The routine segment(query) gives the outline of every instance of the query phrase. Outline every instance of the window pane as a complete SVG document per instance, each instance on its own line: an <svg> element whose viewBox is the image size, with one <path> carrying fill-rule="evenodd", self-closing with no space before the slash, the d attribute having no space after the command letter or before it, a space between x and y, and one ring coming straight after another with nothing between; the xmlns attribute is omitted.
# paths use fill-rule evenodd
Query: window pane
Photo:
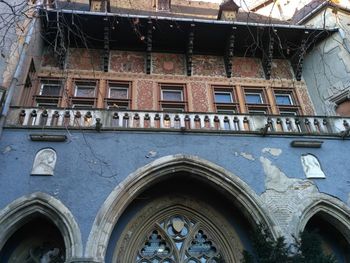
<svg viewBox="0 0 350 263"><path fill-rule="evenodd" d="M41 88L40 95L49 96L59 96L60 94L61 85L57 84L43 84Z"/></svg>
<svg viewBox="0 0 350 263"><path fill-rule="evenodd" d="M215 102L218 103L232 103L232 97L230 92L215 92Z"/></svg>
<svg viewBox="0 0 350 263"><path fill-rule="evenodd" d="M126 88L116 88L112 87L114 88L110 88L110 92L109 96L110 98L119 99L128 99L128 89Z"/></svg>
<svg viewBox="0 0 350 263"><path fill-rule="evenodd" d="M163 90L162 93L163 98L161 99L168 101L181 101L183 100L182 95L182 91L174 90Z"/></svg>
<svg viewBox="0 0 350 263"><path fill-rule="evenodd" d="M276 94L275 96L277 105L293 105L291 97L289 94Z"/></svg>
<svg viewBox="0 0 350 263"><path fill-rule="evenodd" d="M246 103L251 104L261 104L263 103L262 98L260 93L247 93L245 94L246 102Z"/></svg>
<svg viewBox="0 0 350 263"><path fill-rule="evenodd" d="M77 85L76 88L76 92L75 96L80 97L94 97L95 95L95 87L93 86L83 86Z"/></svg>

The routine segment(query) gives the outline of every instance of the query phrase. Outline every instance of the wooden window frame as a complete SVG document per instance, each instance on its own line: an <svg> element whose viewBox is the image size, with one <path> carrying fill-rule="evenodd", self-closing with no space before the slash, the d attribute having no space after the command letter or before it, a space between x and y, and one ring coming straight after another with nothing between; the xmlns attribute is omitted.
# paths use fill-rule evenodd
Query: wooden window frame
<svg viewBox="0 0 350 263"><path fill-rule="evenodd" d="M273 88L273 92L274 98L276 105L277 110L278 108L278 114L281 115L285 116L300 115L301 110L300 109L299 103L294 89L290 89ZM289 96L291 101L291 104L277 104L277 100L276 96L280 95L285 94Z"/></svg>
<svg viewBox="0 0 350 263"><path fill-rule="evenodd" d="M269 102L268 104L268 99L265 88L263 87L242 87L243 89L244 94L243 95L246 108L248 113L251 114L270 114L270 108L271 106ZM262 102L263 103L248 103L246 99L246 94L259 94L261 98ZM262 113L257 113L257 112L261 112Z"/></svg>
<svg viewBox="0 0 350 263"><path fill-rule="evenodd" d="M35 65L33 59L32 59L30 63L28 71L23 88L21 94L20 105L23 106L34 106L35 104L35 97L37 93L36 88L38 84L38 80Z"/></svg>
<svg viewBox="0 0 350 263"><path fill-rule="evenodd" d="M223 86L213 85L212 87L212 91L213 99L215 110L217 113L228 114L234 114L239 112L239 104L238 97L236 93L235 88L231 86ZM228 103L224 102L217 102L216 99L216 93L229 93L231 97L231 102Z"/></svg>
<svg viewBox="0 0 350 263"><path fill-rule="evenodd" d="M97 101L97 93L99 92L98 87L99 89L99 80L93 79L94 80L84 79L74 79L72 88L73 96L70 97L71 107L75 109L92 109L96 107ZM94 83L94 87L95 87L94 91L94 95L90 97L80 96L76 96L77 92L77 88L80 83L88 83L86 84Z"/></svg>
<svg viewBox="0 0 350 263"><path fill-rule="evenodd" d="M112 81L107 81L107 91L105 99L104 98L106 108L109 109L118 109L127 110L131 109L132 85L133 84L129 81L114 81L110 80ZM110 92L112 88L113 90L113 85L120 85L120 88L124 87L127 91L127 97L126 99L118 98L111 98L110 96Z"/></svg>
<svg viewBox="0 0 350 263"><path fill-rule="evenodd" d="M83 81L77 80L79 81L74 81L74 97L77 98L96 98L97 81L89 81L81 80ZM94 92L93 96L77 96L78 87L80 86L85 87L94 87ZM90 84L91 83L95 83L95 85L84 85L84 83ZM77 84L78 83L80 84Z"/></svg>
<svg viewBox="0 0 350 263"><path fill-rule="evenodd" d="M178 112L186 112L188 108L187 103L187 98L186 85L184 84L176 84L170 83L172 84L166 83L160 83L158 84L159 88L159 108L161 111ZM176 90L181 91L182 96L182 100L181 101L169 100L164 100L163 97L163 91L166 91L164 90L174 91Z"/></svg>
<svg viewBox="0 0 350 263"><path fill-rule="evenodd" d="M55 108L59 107L62 100L63 86L63 80L58 78L40 78L40 82L38 84L36 95L34 95L35 106L37 107L48 108ZM60 89L59 94L55 95L48 95L42 94L43 88L46 85L59 85Z"/></svg>

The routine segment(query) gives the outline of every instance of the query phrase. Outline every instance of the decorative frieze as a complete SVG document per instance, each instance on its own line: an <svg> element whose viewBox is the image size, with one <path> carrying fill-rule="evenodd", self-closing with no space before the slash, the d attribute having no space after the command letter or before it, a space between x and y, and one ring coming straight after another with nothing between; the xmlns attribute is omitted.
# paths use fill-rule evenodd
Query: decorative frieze
<svg viewBox="0 0 350 263"><path fill-rule="evenodd" d="M234 57L233 60L233 69L232 69L234 78L235 77L250 78L264 78L264 74L261 62L261 60L256 58L244 57Z"/></svg>
<svg viewBox="0 0 350 263"><path fill-rule="evenodd" d="M153 53L152 56L152 74L181 75L185 75L185 56L181 54L158 53L157 53Z"/></svg>
<svg viewBox="0 0 350 263"><path fill-rule="evenodd" d="M91 49L86 49L70 48L69 50L69 54L67 60L67 69L78 70L100 71L102 71L103 67L103 50ZM91 71L89 74L91 75Z"/></svg>
<svg viewBox="0 0 350 263"><path fill-rule="evenodd" d="M145 72L144 68L144 60L145 54L140 52L136 52L120 51L119 51L114 50L110 51L110 71L124 73L143 73Z"/></svg>

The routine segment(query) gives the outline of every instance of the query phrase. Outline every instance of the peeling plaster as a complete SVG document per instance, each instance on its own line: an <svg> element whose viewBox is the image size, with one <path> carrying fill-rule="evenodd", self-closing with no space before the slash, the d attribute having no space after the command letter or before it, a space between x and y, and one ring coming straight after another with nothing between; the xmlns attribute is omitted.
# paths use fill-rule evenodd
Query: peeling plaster
<svg viewBox="0 0 350 263"><path fill-rule="evenodd" d="M145 156L147 158L153 158L157 156L157 152L153 150L149 151Z"/></svg>
<svg viewBox="0 0 350 263"><path fill-rule="evenodd" d="M12 151L14 149L9 145L7 146L3 149L2 153L5 154Z"/></svg>
<svg viewBox="0 0 350 263"><path fill-rule="evenodd" d="M255 161L255 159L252 154L247 153L243 152L240 153L240 154L243 158L253 161Z"/></svg>
<svg viewBox="0 0 350 263"><path fill-rule="evenodd" d="M276 157L280 155L282 152L282 150L278 148L265 148L261 151L264 153L268 153L272 155L272 156L276 156Z"/></svg>
<svg viewBox="0 0 350 263"><path fill-rule="evenodd" d="M317 188L312 181L293 178L290 178L276 166L272 164L270 160L264 157L260 157L260 162L261 162L266 176L265 183L266 191L261 196L263 202L266 206L266 208L274 217L278 222L286 238L286 242L294 242L294 238L290 234L292 229L296 229L298 225L303 208L319 193Z"/></svg>
<svg viewBox="0 0 350 263"><path fill-rule="evenodd" d="M315 191L317 192L317 188L315 186L311 181L307 180L303 180L292 178L290 178L276 166L272 164L270 160L264 157L260 157L260 162L262 163L264 171L266 176L265 181L265 185L266 189L274 190L280 192L285 192L288 190L305 190L311 187L310 189L312 192Z"/></svg>
<svg viewBox="0 0 350 263"><path fill-rule="evenodd" d="M292 179L287 177L277 166L272 165L272 164L270 160L266 158L261 156L260 159L260 163L261 161L264 170L265 176L266 174L265 183L266 189L272 189L280 192L284 192L288 190L288 189L293 183L297 181L296 179Z"/></svg>

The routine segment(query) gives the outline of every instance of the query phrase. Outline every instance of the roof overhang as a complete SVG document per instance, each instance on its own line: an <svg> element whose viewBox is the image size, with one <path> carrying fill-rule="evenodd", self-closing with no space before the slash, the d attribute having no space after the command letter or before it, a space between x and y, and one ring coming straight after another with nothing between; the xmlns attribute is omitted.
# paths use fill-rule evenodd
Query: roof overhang
<svg viewBox="0 0 350 263"><path fill-rule="evenodd" d="M104 30L107 25L109 32L109 49L140 51L146 51L147 42L147 35L150 23L152 24L152 52L186 53L188 42L189 31L194 30L193 54L224 55L229 37L234 31L234 56L248 56L261 57L264 52L264 48L273 36L275 45L273 52L273 58L290 58L299 48L303 40L308 40L308 48L310 48L330 35L338 29L320 29L301 26L281 24L262 24L258 23L210 20L152 16L146 16L71 10L50 10L42 9L42 19L45 30L45 39L52 44L56 39L60 29L65 35L70 47L83 47L100 49L104 47Z"/></svg>

